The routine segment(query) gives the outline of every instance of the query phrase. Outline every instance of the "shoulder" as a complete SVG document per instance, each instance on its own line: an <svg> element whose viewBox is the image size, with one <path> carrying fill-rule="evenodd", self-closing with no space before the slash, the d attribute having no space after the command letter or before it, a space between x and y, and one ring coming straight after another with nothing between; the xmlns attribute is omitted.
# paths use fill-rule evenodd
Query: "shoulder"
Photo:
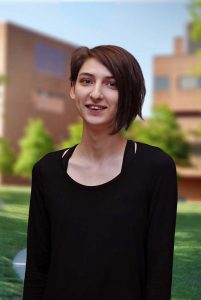
<svg viewBox="0 0 201 300"><path fill-rule="evenodd" d="M175 162L173 158L166 152L159 147L144 143L140 142L137 142L138 146L139 155L142 159L145 164L153 170L160 171L170 169L175 170L176 168Z"/></svg>
<svg viewBox="0 0 201 300"><path fill-rule="evenodd" d="M58 150L50 152L42 156L39 160L34 163L33 168L33 172L39 172L45 170L49 170L53 168L57 165L58 165L59 160L61 162L62 157L63 153L69 148L65 148L65 149Z"/></svg>

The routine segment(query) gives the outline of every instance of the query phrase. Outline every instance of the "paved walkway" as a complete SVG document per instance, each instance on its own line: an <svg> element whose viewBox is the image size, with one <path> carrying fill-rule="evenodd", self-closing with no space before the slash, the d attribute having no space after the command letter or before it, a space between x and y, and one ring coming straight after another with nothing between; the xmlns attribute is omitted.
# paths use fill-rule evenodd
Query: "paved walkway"
<svg viewBox="0 0 201 300"><path fill-rule="evenodd" d="M17 254L13 260L13 267L16 272L22 281L24 280L25 273L26 261L26 257L27 253L26 248L24 249L17 253Z"/></svg>

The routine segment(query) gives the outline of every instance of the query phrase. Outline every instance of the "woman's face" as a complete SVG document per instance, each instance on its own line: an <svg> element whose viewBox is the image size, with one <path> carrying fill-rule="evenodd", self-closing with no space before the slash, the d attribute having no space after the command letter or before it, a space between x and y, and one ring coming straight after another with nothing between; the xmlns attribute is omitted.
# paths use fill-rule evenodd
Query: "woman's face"
<svg viewBox="0 0 201 300"><path fill-rule="evenodd" d="M95 126L101 128L111 128L116 117L119 94L116 85L116 81L111 73L104 65L94 58L88 58L85 62L80 69L78 75L77 79L75 83L71 88L70 93L71 98L74 100L79 113L82 118L84 123L86 123L91 126Z"/></svg>

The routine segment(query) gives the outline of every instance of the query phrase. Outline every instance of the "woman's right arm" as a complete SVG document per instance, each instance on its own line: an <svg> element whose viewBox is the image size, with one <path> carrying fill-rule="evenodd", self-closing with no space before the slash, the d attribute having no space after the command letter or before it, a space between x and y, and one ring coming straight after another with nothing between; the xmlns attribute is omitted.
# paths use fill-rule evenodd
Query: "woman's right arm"
<svg viewBox="0 0 201 300"><path fill-rule="evenodd" d="M41 173L40 166L38 162L33 166L32 173L32 183L30 200L29 213L28 225L27 232L27 256L25 277L24 281L23 300L42 300L44 295L50 259L50 224L47 211L45 205L44 196L44 192Z"/></svg>

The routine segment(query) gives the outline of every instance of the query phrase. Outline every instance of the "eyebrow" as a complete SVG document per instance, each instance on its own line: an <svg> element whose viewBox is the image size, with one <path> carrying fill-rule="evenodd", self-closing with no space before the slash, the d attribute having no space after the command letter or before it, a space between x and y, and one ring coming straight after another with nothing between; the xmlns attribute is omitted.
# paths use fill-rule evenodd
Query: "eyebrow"
<svg viewBox="0 0 201 300"><path fill-rule="evenodd" d="M80 73L79 76L83 76L84 75L85 76L94 77L94 75L90 73L86 72L82 72L84 73ZM110 79L115 79L114 76L105 76L105 78Z"/></svg>

